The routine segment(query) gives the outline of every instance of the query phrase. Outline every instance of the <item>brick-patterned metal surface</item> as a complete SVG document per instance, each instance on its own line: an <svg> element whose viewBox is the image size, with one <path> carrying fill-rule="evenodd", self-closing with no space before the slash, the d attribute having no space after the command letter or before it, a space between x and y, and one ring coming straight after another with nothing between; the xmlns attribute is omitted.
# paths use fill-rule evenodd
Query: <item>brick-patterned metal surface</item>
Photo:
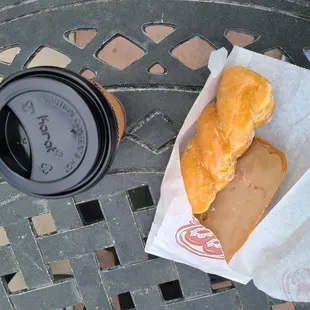
<svg viewBox="0 0 310 310"><path fill-rule="evenodd" d="M215 48L225 47L230 51L231 45L224 35L225 31L235 29L257 34L257 39L247 48L260 52L276 47L286 54L286 59L306 68L310 67L306 54L310 41L310 6L306 0L292 1L288 0L186 1L162 1L46 0L2 0L0 4L0 43L3 48L18 46L22 49L10 65L0 63L0 75L5 76L22 68L40 47L49 46L69 56L72 60L67 68L79 72L84 66L98 72L95 80L106 86L120 98L128 112L128 122L125 136L119 148L115 162L108 176L94 188L72 199L49 201L31 198L13 189L4 182L0 182L0 226L4 227L10 244L0 248L0 310L17 310L62 309L71 305L84 304L87 310L113 309L112 296L130 292L135 310L181 310L185 309L248 310L270 310L272 306L283 302L269 297L255 288L252 282L246 286L235 283L223 289L212 289L214 277L180 264L147 255L144 251L145 242L154 216L164 170L177 132L209 73L206 66L192 71L169 53L175 46L189 38L197 35L206 40ZM119 33L145 50L144 56L123 70L119 70L97 59L96 54L104 44ZM97 34L83 50L65 39L64 34L71 30L96 28ZM47 236L37 236L31 218L51 212L57 231ZM171 24L176 30L159 43L154 42L144 31L143 26L150 23ZM92 200L98 201L102 212L101 220L93 224L85 223L77 206ZM69 260L73 273L72 277L58 280L51 275L50 263L65 259ZM114 247L120 265L105 269L99 267L97 251ZM27 289L13 293L9 292L5 276L19 272L23 275ZM176 299L166 301L163 297L161 284L178 280L182 294ZM146 70L157 61L167 68L166 74L156 75ZM310 309L310 304L295 303L295 309Z"/></svg>

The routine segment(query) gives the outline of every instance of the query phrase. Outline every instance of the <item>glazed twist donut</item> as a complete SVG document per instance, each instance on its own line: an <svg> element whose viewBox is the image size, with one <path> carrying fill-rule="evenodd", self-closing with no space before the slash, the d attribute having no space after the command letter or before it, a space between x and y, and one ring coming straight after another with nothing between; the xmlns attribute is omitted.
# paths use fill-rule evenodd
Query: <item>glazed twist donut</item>
<svg viewBox="0 0 310 310"><path fill-rule="evenodd" d="M238 66L233 66L224 71L218 86L216 103L209 103L200 116L197 122L197 135L190 141L181 157L181 169L186 191L194 213L198 214L206 211L215 198L217 192L224 188L233 178L235 173L237 158L243 154L251 144L254 136L254 130L265 122L270 119L275 105L271 85L269 81L257 73L245 68Z"/></svg>

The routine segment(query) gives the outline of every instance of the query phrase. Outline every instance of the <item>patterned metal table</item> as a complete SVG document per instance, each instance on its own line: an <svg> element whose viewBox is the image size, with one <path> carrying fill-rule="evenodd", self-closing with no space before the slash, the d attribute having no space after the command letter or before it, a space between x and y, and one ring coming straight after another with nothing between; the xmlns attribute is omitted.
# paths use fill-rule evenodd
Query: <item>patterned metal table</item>
<svg viewBox="0 0 310 310"><path fill-rule="evenodd" d="M40 0L0 0L0 34L3 60L0 64L0 74L4 77L22 68L36 65L39 57L54 51L53 57L48 57L48 63L60 58L69 69L89 75L115 93L124 104L128 114L128 123L126 135L121 144L114 164L108 176L95 188L72 199L49 201L34 199L17 192L4 182L0 182L0 222L8 237L9 245L0 247L0 308L6 310L62 309L71 305L83 304L89 310L113 309L117 294L120 298L122 309L154 310L167 309L223 309L266 310L284 302L269 297L256 289L252 283L243 286L212 275L207 275L184 265L147 255L144 251L144 246L154 215L162 177L177 132L209 73L206 64L209 51L225 46L229 51L243 33L243 45L247 43L250 50L266 53L310 69L309 57L310 35L310 3L305 0L240 0L170 1ZM54 261L68 260L74 274L70 277L56 278L50 268ZM35 224L37 218L51 215L56 228L47 235L40 236ZM6 282L16 273L22 274L27 288L17 292L11 292ZM108 268L99 265L98 257L104 248L115 255L115 266ZM81 30L90 34L85 42L78 42L76 35ZM295 310L310 309L310 304L295 303ZM115 64L114 59L126 55L126 59ZM293 304L287 304L288 309L294 309ZM303 278L296 285L303 285Z"/></svg>

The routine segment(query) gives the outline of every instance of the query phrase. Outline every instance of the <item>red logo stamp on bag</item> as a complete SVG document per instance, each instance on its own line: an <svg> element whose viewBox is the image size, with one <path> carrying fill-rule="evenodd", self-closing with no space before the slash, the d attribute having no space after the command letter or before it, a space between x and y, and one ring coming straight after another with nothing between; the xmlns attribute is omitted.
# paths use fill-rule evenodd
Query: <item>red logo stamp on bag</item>
<svg viewBox="0 0 310 310"><path fill-rule="evenodd" d="M176 240L179 245L188 251L199 256L204 257L221 260L225 260L224 255L221 245L219 241L212 231L202 226L196 218L193 218L190 223L179 228L176 234Z"/></svg>

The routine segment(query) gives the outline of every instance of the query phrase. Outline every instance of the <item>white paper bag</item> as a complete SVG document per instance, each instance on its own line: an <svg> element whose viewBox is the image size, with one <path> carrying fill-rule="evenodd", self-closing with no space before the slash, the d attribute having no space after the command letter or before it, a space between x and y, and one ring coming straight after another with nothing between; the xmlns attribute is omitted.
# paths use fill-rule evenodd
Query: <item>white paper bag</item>
<svg viewBox="0 0 310 310"><path fill-rule="evenodd" d="M310 169L310 108L310 71L278 60L237 47L235 47L227 59L227 50L221 49L212 53L209 63L211 74L189 113L176 140L164 177L161 189L161 195L156 214L146 246L146 252L198 268L205 272L219 275L245 284L252 279L258 288L275 298L291 301L310 302ZM190 138L195 134L195 123L205 106L215 98L218 83L223 69L233 65L241 65L257 72L265 77L271 82L275 96L276 108L271 121L256 130L256 134L264 137L288 155L288 169L286 177L271 203L264 218L257 226L241 249L234 256L229 264L226 263L221 246L216 236L208 229L202 226L194 216L185 190L180 167L180 156Z"/></svg>

